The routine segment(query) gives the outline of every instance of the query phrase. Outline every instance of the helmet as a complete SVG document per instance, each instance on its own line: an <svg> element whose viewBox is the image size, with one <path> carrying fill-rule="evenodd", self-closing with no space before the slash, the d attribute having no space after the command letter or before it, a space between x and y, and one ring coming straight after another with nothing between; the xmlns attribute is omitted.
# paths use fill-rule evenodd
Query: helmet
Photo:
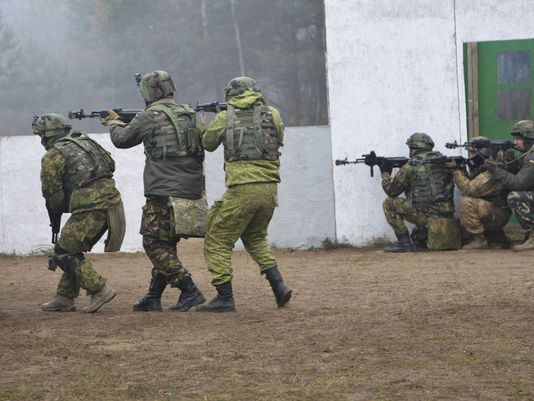
<svg viewBox="0 0 534 401"><path fill-rule="evenodd" d="M246 91L251 90L259 92L259 89L255 87L257 83L254 79L247 77L237 77L230 80L225 88L226 99L230 99L228 98L239 95Z"/></svg>
<svg viewBox="0 0 534 401"><path fill-rule="evenodd" d="M407 144L409 148L420 149L425 149L432 150L434 146L434 143L430 136L424 133L413 133L408 139L406 143Z"/></svg>
<svg viewBox="0 0 534 401"><path fill-rule="evenodd" d="M176 88L170 75L164 71L154 71L144 75L139 84L141 94L147 102L152 102L173 95Z"/></svg>
<svg viewBox="0 0 534 401"><path fill-rule="evenodd" d="M69 132L72 128L65 116L58 114L50 113L40 116L34 116L32 127L33 133L42 137L47 138L65 134Z"/></svg>
<svg viewBox="0 0 534 401"><path fill-rule="evenodd" d="M477 148L471 145L466 147L466 148L470 154L470 158L473 157L478 154L484 158L486 159L490 157L490 152L489 148L486 147L482 148ZM472 139L471 143L474 144L477 142L487 141L489 139L483 136L479 136Z"/></svg>
<svg viewBox="0 0 534 401"><path fill-rule="evenodd" d="M523 120L517 122L512 129L511 135L513 136L517 136L524 139L530 140L534 140L534 122L529 120Z"/></svg>

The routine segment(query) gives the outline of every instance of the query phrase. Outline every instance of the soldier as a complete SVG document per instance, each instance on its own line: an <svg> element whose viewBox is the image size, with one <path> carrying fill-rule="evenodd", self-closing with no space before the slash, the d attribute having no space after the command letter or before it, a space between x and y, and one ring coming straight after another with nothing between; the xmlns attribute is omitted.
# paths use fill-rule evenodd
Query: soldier
<svg viewBox="0 0 534 401"><path fill-rule="evenodd" d="M109 115L102 124L110 126L111 141L118 148L130 148L143 143L145 151L144 190L146 201L143 211L140 233L143 237L143 246L153 265L148 293L132 307L134 311L161 311L161 297L167 285L179 288L181 292L176 304L169 308L175 311L187 311L193 306L203 303L205 298L193 282L191 275L178 258L176 246L181 237L176 235L174 211L171 203L172 199L199 199L203 196L204 185L203 166L204 154L201 144L200 133L196 126L195 112L186 104L177 105L173 100L175 85L170 75L164 71L156 71L145 74L140 83L140 91L147 105L146 110L135 117L129 124L125 124L113 110L108 110Z"/></svg>
<svg viewBox="0 0 534 401"><path fill-rule="evenodd" d="M232 288L231 254L235 243L240 237L246 250L259 266L261 274L265 275L272 288L278 307L283 307L291 299L292 291L284 283L275 258L267 241L268 226L277 205L277 185L280 181L278 148L283 145L284 126L278 111L274 107L268 106L257 88L254 80L247 77L238 77L231 80L225 89L228 109L219 113L210 124L203 136L204 149L214 152L222 142L224 147L226 192L221 200L215 202L208 214L208 223L204 249L205 260L212 275L212 283L216 288L218 295L207 304L196 307L199 312L227 312L235 310Z"/></svg>
<svg viewBox="0 0 534 401"><path fill-rule="evenodd" d="M427 248L428 216L452 218L455 210L453 200L454 187L451 174L442 164L429 163L428 159L435 159L444 157L440 152L432 151L434 144L433 140L425 133L415 133L408 138L407 143L410 150L410 161L402 167L395 176L391 177L392 169L386 158L380 166L382 186L388 196L382 204L387 221L394 230L397 240L395 245L385 248L384 252L409 252L413 251L409 233L404 221L405 220L415 224L411 237L417 247ZM397 197L404 192L405 198Z"/></svg>
<svg viewBox="0 0 534 401"><path fill-rule="evenodd" d="M525 243L513 246L513 250L517 252L530 250L534 250L534 236L532 232L534 229L534 149L532 145L534 142L534 121L524 120L516 123L513 128L511 134L514 138L515 145L518 150L523 153L519 161L519 171L515 174L496 164L490 161L486 162L488 169L492 174L496 181L509 191L507 198L507 203L511 210L515 213L522 228L526 234Z"/></svg>
<svg viewBox="0 0 534 401"><path fill-rule="evenodd" d="M55 297L52 301L42 305L43 311L57 311L64 312L76 310L74 300L79 294L80 288L84 288L91 297L90 303L83 311L88 312L96 312L100 307L114 298L116 293L107 283L107 279L98 274L93 268L90 260L86 259L83 253L89 252L97 241L108 231L105 251L119 251L125 232L124 211L120 194L112 177L115 167L114 162L109 153L93 140L78 132L70 133L71 127L64 116L57 114L46 114L40 117L34 117L33 133L41 137L41 142L47 151L41 161L42 165L41 172L42 192L49 214L61 217L61 213L71 213L70 219L64 225L49 262L49 269L54 270L58 265L63 271Z"/></svg>
<svg viewBox="0 0 534 401"><path fill-rule="evenodd" d="M477 149L471 146L468 150L469 161L468 159L469 174L466 176L462 170L453 162L451 166L454 181L462 195L459 201L459 209L465 229L473 238L471 242L463 247L463 249L487 249L490 242L493 247L506 248L510 247L510 241L504 233L503 228L510 218L511 212L507 206L506 199L507 191L500 183L495 180L484 164L484 160L490 158L489 148ZM483 137L477 137L472 142L487 140ZM513 158L513 153L508 155L507 159Z"/></svg>

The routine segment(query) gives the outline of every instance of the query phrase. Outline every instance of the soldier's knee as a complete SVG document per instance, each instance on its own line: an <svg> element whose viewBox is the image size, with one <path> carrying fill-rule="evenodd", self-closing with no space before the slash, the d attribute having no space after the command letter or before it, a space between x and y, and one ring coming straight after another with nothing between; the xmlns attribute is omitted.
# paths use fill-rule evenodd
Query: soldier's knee
<svg viewBox="0 0 534 401"><path fill-rule="evenodd" d="M474 198L466 196L462 196L463 197L460 197L459 203L458 205L460 213L465 213L470 210L471 210L474 205Z"/></svg>
<svg viewBox="0 0 534 401"><path fill-rule="evenodd" d="M508 204L510 208L514 209L517 208L518 203L522 202L521 201L521 197L522 193L518 191L512 191L508 193L507 198L507 204Z"/></svg>
<svg viewBox="0 0 534 401"><path fill-rule="evenodd" d="M388 211L392 209L394 198L387 197L383 202L383 207L384 211Z"/></svg>
<svg viewBox="0 0 534 401"><path fill-rule="evenodd" d="M48 269L54 271L55 271L58 266L60 269L67 273L73 272L83 261L85 259L84 254L80 252L75 254L68 254L61 248L56 246L59 253L55 251L54 255L50 256L49 259Z"/></svg>

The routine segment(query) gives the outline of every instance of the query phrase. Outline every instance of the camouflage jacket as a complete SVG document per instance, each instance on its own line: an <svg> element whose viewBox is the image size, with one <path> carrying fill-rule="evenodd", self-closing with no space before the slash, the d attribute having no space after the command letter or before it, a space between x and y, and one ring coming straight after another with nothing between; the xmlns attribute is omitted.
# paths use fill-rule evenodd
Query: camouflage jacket
<svg viewBox="0 0 534 401"><path fill-rule="evenodd" d="M513 191L534 191L534 145L526 152L525 152L519 163L519 170L516 175L504 169L497 167L493 173L492 172L494 178L507 189Z"/></svg>
<svg viewBox="0 0 534 401"><path fill-rule="evenodd" d="M121 196L115 185L115 181L111 178L101 178L94 180L79 188L74 189L71 195L69 204L67 205L67 198L65 195L63 176L66 170L66 159L57 149L51 148L43 157L41 161L41 173L42 193L49 207L55 212L70 213L74 214L94 210L106 210L117 206L121 201Z"/></svg>
<svg viewBox="0 0 534 401"><path fill-rule="evenodd" d="M230 187L236 185L250 183L275 182L280 182L280 176L279 172L280 164L279 160L240 160L224 163L226 187ZM221 143L225 144L225 137L227 122L227 114L225 110L217 114L204 133L202 142L206 151L215 151ZM257 92L247 91L242 94L231 98L228 103L236 108L245 109L250 107L255 103L259 101L264 101L263 96ZM279 136L279 143L282 144L284 136L284 125L279 113L274 107L268 106L272 113L277 131Z"/></svg>
<svg viewBox="0 0 534 401"><path fill-rule="evenodd" d="M192 156L187 156L155 160L147 156L145 160L144 177L144 196L168 196L192 199L200 199L204 188L203 165L201 160ZM156 120L158 111L145 110L134 118L127 126L111 125L110 134L113 144L118 148L130 148L143 143L145 147L145 155L152 139L152 135L158 124ZM167 98L153 102L151 106L158 104L167 104L180 108L172 99Z"/></svg>
<svg viewBox="0 0 534 401"><path fill-rule="evenodd" d="M415 185L412 170L415 168L409 162L400 168L396 175L392 177L389 172L381 172L381 180L382 186L386 194L390 197L396 197L404 193L405 193L409 199L413 186ZM452 195L450 200L441 202L436 202L423 206L418 209L426 213L434 214L454 214L455 209Z"/></svg>
<svg viewBox="0 0 534 401"><path fill-rule="evenodd" d="M502 205L506 205L506 198L507 190L496 180L493 177L489 171L484 171L474 177L467 177L458 169L454 169L453 174L454 181L462 195L477 198L481 198L496 204Z"/></svg>

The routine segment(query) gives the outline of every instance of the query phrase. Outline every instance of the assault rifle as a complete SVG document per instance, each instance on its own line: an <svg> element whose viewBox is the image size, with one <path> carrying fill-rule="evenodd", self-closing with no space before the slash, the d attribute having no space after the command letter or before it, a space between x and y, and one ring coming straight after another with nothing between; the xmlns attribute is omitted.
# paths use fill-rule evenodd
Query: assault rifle
<svg viewBox="0 0 534 401"><path fill-rule="evenodd" d="M459 147L476 149L478 150L482 149L487 148L494 150L501 150L516 149L514 143L510 141L503 140L477 139L479 140L459 144L455 141L451 143L446 143L445 147L449 149L454 149Z"/></svg>
<svg viewBox="0 0 534 401"><path fill-rule="evenodd" d="M93 111L89 114L86 114L82 108L78 111L70 111L67 116L71 119L77 119L81 120L85 118L98 118L105 119L109 114L107 110ZM117 113L123 122L128 123L138 114L144 111L143 109L130 109L114 108L113 111Z"/></svg>
<svg viewBox="0 0 534 401"><path fill-rule="evenodd" d="M404 166L409 160L408 158L404 157L384 157L376 155L375 151L370 151L370 153L362 155L362 158L360 158L350 161L346 158L342 160L339 159L334 162L336 166L351 164L358 164L363 163L370 167L370 173L371 177L375 176L373 167L381 164L385 159L392 168L396 168Z"/></svg>
<svg viewBox="0 0 534 401"><path fill-rule="evenodd" d="M62 213L54 212L49 206L47 202L46 206L49 217L51 230L52 232L52 238L51 240L52 244L57 244L58 234L60 231Z"/></svg>
<svg viewBox="0 0 534 401"><path fill-rule="evenodd" d="M223 102L221 102L215 101L215 102L200 104L197 103L195 110L197 112L201 111L204 112L219 113L220 111L227 110L227 104Z"/></svg>

